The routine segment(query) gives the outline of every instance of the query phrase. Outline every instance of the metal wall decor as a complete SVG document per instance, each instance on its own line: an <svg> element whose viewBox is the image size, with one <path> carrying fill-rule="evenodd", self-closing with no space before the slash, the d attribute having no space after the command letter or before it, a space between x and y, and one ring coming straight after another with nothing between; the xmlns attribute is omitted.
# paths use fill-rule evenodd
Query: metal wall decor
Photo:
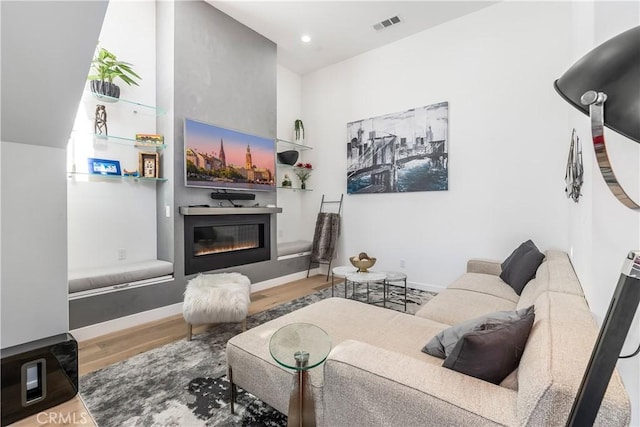
<svg viewBox="0 0 640 427"><path fill-rule="evenodd" d="M581 192L581 188L583 183L584 171L583 164L582 149L579 137L575 134L577 130L573 129L572 133L569 153L567 162L565 178L566 186L565 190L567 197L578 203Z"/></svg>
<svg viewBox="0 0 640 427"><path fill-rule="evenodd" d="M605 144L604 126L640 144L640 96L638 75L640 77L640 26L636 26L604 42L586 54L559 78L553 85L560 96L580 111L590 116L591 120L592 138L597 164L606 183L613 195L624 205L635 210L640 209L640 205L632 200L619 183L613 171L608 156ZM607 105L607 117L604 116L605 101Z"/></svg>

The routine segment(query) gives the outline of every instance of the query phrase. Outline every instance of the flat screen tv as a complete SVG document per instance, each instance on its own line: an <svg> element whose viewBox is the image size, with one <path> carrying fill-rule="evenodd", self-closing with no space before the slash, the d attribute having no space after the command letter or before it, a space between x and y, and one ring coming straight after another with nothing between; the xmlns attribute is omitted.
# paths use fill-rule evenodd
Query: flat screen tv
<svg viewBox="0 0 640 427"><path fill-rule="evenodd" d="M191 119L185 118L184 123L185 169L185 185L189 187L195 187L236 190L265 191L275 191L275 141L271 139L248 134Z"/></svg>

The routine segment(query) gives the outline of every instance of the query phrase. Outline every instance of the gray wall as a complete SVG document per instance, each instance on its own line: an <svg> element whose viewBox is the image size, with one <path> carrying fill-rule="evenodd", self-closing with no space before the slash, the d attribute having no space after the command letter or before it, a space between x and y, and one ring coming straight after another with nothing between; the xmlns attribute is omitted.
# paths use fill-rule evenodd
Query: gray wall
<svg viewBox="0 0 640 427"><path fill-rule="evenodd" d="M180 2L175 5L174 132L175 149L174 166L174 198L176 207L194 204L212 204L210 197L211 190L196 188L185 188L184 183L184 162L183 121L185 117L248 133L276 139L276 67L277 51L274 43L204 2ZM175 261L174 270L177 278L184 278L184 263L183 218L177 215L174 222L175 242ZM262 204L275 203L276 193L257 193L256 202ZM253 282L271 278L258 273L257 263L248 272ZM275 248L275 231L272 237L272 248Z"/></svg>
<svg viewBox="0 0 640 427"><path fill-rule="evenodd" d="M168 114L158 119L157 132L165 135L165 140L174 150L165 150L162 165L174 165L164 169L169 182L158 184L158 257L174 262L174 282L128 290L76 300L70 302L70 324L72 329L180 302L189 276L184 275L183 217L178 213L179 207L197 204L214 204L209 195L211 190L184 187L184 163L183 121L186 117L257 135L276 139L276 92L277 48L275 44L204 2L157 2L157 69L158 105L168 109ZM307 269L308 257L276 261L277 216L272 214L272 260L218 271L236 271L248 276L253 283L268 280ZM255 201L263 205L276 202L276 193L258 193ZM170 206L171 218L165 217L165 206Z"/></svg>

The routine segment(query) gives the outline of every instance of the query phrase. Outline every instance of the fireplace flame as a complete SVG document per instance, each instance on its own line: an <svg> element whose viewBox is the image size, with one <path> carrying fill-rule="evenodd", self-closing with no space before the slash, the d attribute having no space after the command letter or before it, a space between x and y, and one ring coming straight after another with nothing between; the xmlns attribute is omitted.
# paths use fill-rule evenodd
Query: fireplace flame
<svg viewBox="0 0 640 427"><path fill-rule="evenodd" d="M201 256L229 252L242 250L259 248L259 244L248 242L249 243L228 245L212 247L208 247L194 250L194 256Z"/></svg>

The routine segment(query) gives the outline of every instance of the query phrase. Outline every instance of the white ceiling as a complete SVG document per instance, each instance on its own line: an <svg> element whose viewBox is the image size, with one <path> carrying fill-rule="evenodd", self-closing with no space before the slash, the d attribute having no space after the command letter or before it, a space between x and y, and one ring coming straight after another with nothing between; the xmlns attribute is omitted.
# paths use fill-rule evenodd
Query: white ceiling
<svg viewBox="0 0 640 427"><path fill-rule="evenodd" d="M496 1L308 1L282 1L258 0L250 1L228 0L207 0L215 7L276 43L278 47L278 64L302 75L411 35L494 4ZM373 25L395 15L399 16L402 22L379 31L373 30ZM303 34L309 34L312 39L310 43L303 43L300 39Z"/></svg>

